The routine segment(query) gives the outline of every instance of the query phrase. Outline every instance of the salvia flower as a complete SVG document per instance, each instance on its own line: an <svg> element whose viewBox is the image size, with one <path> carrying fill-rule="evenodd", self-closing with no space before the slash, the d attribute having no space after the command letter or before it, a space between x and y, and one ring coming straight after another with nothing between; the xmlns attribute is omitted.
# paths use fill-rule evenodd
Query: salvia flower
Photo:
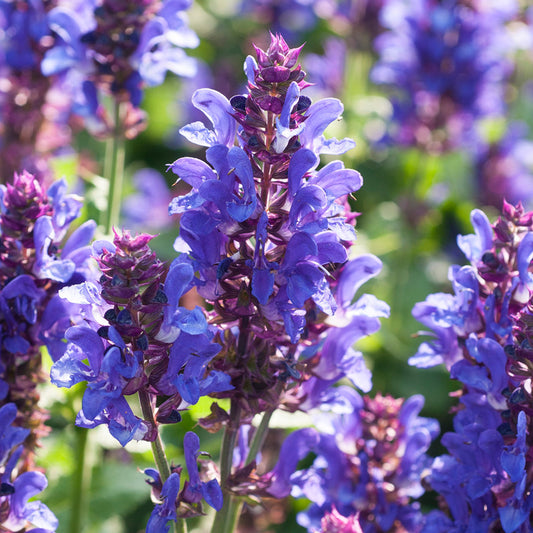
<svg viewBox="0 0 533 533"><path fill-rule="evenodd" d="M28 501L47 487L46 477L41 472L29 471L19 472L17 465L23 450L23 442L31 430L18 427L14 424L17 413L17 406L12 403L5 403L0 409L0 527L6 531L36 531L44 533L54 533L59 522L46 505L39 501Z"/></svg>
<svg viewBox="0 0 533 533"><path fill-rule="evenodd" d="M102 423L108 425L110 432L123 446L132 439L153 440L157 435L157 423L179 422L179 410L197 402L201 395L224 391L231 387L228 376L217 370L206 371L207 364L220 351L220 346L212 341L213 335L200 308L188 310L179 306L179 299L191 286L193 275L192 266L177 260L169 267L158 259L148 245L152 237L145 234L133 236L128 232L115 234L114 243L98 241L92 246L101 274L98 282L87 281L61 290L59 296L80 307L78 324L68 329L65 335L68 342L63 356L54 363L51 372L52 382L61 387L70 387L79 382L86 381L87 385L77 423L83 427L93 427ZM134 414L126 397L137 393L147 396L153 403L158 396L164 397L154 420L144 419Z"/></svg>
<svg viewBox="0 0 533 533"><path fill-rule="evenodd" d="M193 515L193 508L202 515L202 500L217 511L221 509L223 496L218 482L215 478L206 480L207 472L202 468L198 470L197 462L199 455L206 453L200 451L200 444L198 436L190 431L184 434L183 444L186 466L189 477L184 483L180 491L180 481L182 477L182 467L174 467L171 474L165 482L161 483L161 477L158 471L153 469L148 469L143 472L153 479L148 482L152 488L152 496L155 501L161 502L156 505L151 515L146 529L147 533L165 533L169 530L171 521L176 521ZM181 503L185 504L180 508Z"/></svg>
<svg viewBox="0 0 533 533"><path fill-rule="evenodd" d="M415 395L407 400L378 395L373 399L359 396L352 388L342 386L331 391L330 400L323 403L321 409L324 413L319 420L320 432L309 428L296 431L288 436L280 452L280 458L274 469L265 477L271 481L266 491L279 498L291 494L295 497L305 497L312 502L308 509L298 515L298 522L310 531L330 531L322 528L332 523L336 524L332 531L421 531L423 516L416 501L424 492L420 482L423 473L431 463L426 451L439 430L436 421L418 416L423 404L423 398ZM297 471L297 463L311 452L315 455L312 466Z"/></svg>
<svg viewBox="0 0 533 533"><path fill-rule="evenodd" d="M442 496L442 510L430 512L424 532L502 529L505 533L530 531L529 519L532 503L530 495L531 488L527 473L530 469L528 423L531 412L530 345L528 340L530 325L530 300L532 292L531 260L533 256L533 214L524 211L520 204L516 208L504 202L502 215L493 226L481 210L472 211L472 218L475 234L458 237L458 244L470 261L470 265L450 268L450 277L456 294L432 294L425 302L416 305L412 314L433 330L435 340L424 343L410 362L418 366L430 366L444 362L453 378L463 383L458 395L460 403L454 418L454 430L442 435L442 443L449 453L435 459L428 481L431 487Z"/></svg>
<svg viewBox="0 0 533 533"><path fill-rule="evenodd" d="M266 51L256 47L257 60L250 56L244 61L249 91L229 99L212 89L199 89L191 100L210 120L211 128L198 121L179 130L190 141L206 147L206 161L188 157L178 159L168 167L192 188L188 194L173 199L168 210L172 214L180 214L180 232L174 246L197 272L195 282L199 294L214 305L210 320L220 325L224 349L214 360L212 366L232 376L233 389L226 396L240 396L247 410L260 411L268 404L276 405L284 381L303 379L306 362L301 362L298 341L316 342L313 324L319 329L327 316L332 316L338 307L333 290L340 267L348 260L347 249L355 237L353 225L347 219L345 199L362 185L361 175L337 160L317 170L320 154L341 155L355 145L351 139L326 138L324 132L328 125L340 118L344 107L338 99L328 98L313 103L302 92L308 85L298 60L301 48L290 48L281 36L272 35L270 46ZM340 370L330 377L340 379Z"/></svg>
<svg viewBox="0 0 533 533"><path fill-rule="evenodd" d="M170 521L177 521L176 502L180 486L180 477L178 473L173 472L162 486L159 495L159 499L163 501L155 506L147 524L146 533L167 533L170 528ZM148 482L152 485L161 484L158 472L150 469L143 473L155 477L154 481Z"/></svg>
<svg viewBox="0 0 533 533"><path fill-rule="evenodd" d="M138 110L145 86L154 86L163 83L167 70L182 76L193 76L195 72L195 62L185 54L183 48L196 47L199 41L196 35L188 26L185 11L192 3L188 0L144 1L141 6L122 0L106 0L98 3L92 0L88 2L61 2L48 14L48 23L56 38L55 44L46 54L42 63L42 70L46 75L61 74L76 89L74 112L86 118L88 127L96 134L105 135L112 126L100 101L100 93L112 95L116 102L123 102L129 105L128 117L124 118L129 130L126 134L132 137L141 126L142 117Z"/></svg>
<svg viewBox="0 0 533 533"><path fill-rule="evenodd" d="M439 2L432 0L418 0L414 2L391 0L384 4L381 14L382 24L389 30L376 39L375 46L381 57L372 72L372 81L389 86L394 92L393 130L389 133L391 141L406 146L418 146L433 152L438 152L458 146L470 135L474 135L473 126L477 119L500 114L504 111L504 83L510 73L510 66L505 56L509 46L504 24L510 15L487 4L457 0Z"/></svg>
<svg viewBox="0 0 533 533"><path fill-rule="evenodd" d="M31 466L32 452L38 438L47 432L43 424L47 414L38 405L37 384L42 381L40 348L46 345L53 358L63 352L65 346L60 340L69 324L70 311L64 306L57 304L57 295L59 288L91 277L88 262L90 255L89 243L95 228L94 222L88 221L65 238L67 230L79 213L82 204L76 196L66 194L66 183L62 181L54 183L46 190L32 174L25 172L15 175L13 183L0 187L0 340L2 351L0 364L1 394L3 403L13 402L19 409L17 424L32 431L26 442L24 459Z"/></svg>
<svg viewBox="0 0 533 533"><path fill-rule="evenodd" d="M20 2L4 1L0 2L0 30L2 34L2 44L0 52L0 112L2 116L2 128L0 134L0 182L6 183L12 181L13 173L23 168L33 173L40 180L50 182L52 177L49 161L51 155L68 147L70 142L70 130L67 124L68 112L63 112L64 107L69 105L69 90L61 90L61 102L58 101L55 80L41 73L41 63L52 42L51 32L47 23L47 14L55 5L56 1L44 0L31 1L25 0Z"/></svg>

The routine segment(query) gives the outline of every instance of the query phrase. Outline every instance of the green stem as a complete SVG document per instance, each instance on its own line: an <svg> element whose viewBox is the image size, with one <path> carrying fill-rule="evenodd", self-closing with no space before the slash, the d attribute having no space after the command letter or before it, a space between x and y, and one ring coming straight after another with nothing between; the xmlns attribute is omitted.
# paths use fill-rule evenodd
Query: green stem
<svg viewBox="0 0 533 533"><path fill-rule="evenodd" d="M185 519L183 518L178 518L176 522L177 523L173 523L173 527L174 533L187 533L187 524Z"/></svg>
<svg viewBox="0 0 533 533"><path fill-rule="evenodd" d="M89 492L89 488L91 473L86 457L88 436L88 429L75 426L74 430L76 439L75 449L76 453L75 459L77 467L74 472L73 476L72 499L72 503L69 528L69 533L79 533L83 531L86 518L87 507L85 497Z"/></svg>
<svg viewBox="0 0 533 533"><path fill-rule="evenodd" d="M244 503L241 499L234 496L230 496L228 504L228 509L225 517L224 530L223 528L224 533L232 533L235 531L242 509Z"/></svg>
<svg viewBox="0 0 533 533"><path fill-rule="evenodd" d="M235 445L238 430L240 423L240 415L241 409L237 402L232 399L230 414L230 420L226 426L223 438L221 450L221 461L220 468L221 482L224 489L226 484L226 483L231 472L231 468L233 457L233 452Z"/></svg>
<svg viewBox="0 0 533 533"><path fill-rule="evenodd" d="M113 227L117 227L119 223L124 172L125 150L125 139L121 132L122 115L120 102L114 101L114 131L113 135L108 141L106 149L106 159L104 169L104 177L108 180L109 186L105 228L106 233L110 234Z"/></svg>
<svg viewBox="0 0 533 533"><path fill-rule="evenodd" d="M226 485L231 469L234 448L240 423L240 415L241 409L238 403L234 400L232 400L230 411L230 420L226 426L221 447L220 470L222 488L225 492L224 503L222 508L215 516L211 532L214 533L229 533L233 530L230 528L230 521L233 517L235 513L236 498L226 491Z"/></svg>
<svg viewBox="0 0 533 533"><path fill-rule="evenodd" d="M233 458L233 453L238 431L240 426L241 410L238 400L232 398L230 409L230 418L225 428L221 449L220 464L220 474L222 490L225 492L224 503L222 508L215 516L212 526L211 533L232 533L238 516L237 512L240 508L240 504L237 498L230 493L227 489L227 483L230 475ZM240 319L239 329L240 333L237 345L236 364L237 366L243 363L247 355L248 342L250 333L249 326L249 317L244 317Z"/></svg>
<svg viewBox="0 0 533 533"><path fill-rule="evenodd" d="M166 457L162 440L159 431L158 431L156 439L151 442L151 446L153 457L160 475L162 485L168 479L171 473L168 461ZM150 397L146 391L141 389L138 394L144 419L149 422L156 428L156 424ZM178 518L176 523L173 522L171 528L174 533L186 533L187 529L185 519Z"/></svg>
<svg viewBox="0 0 533 533"><path fill-rule="evenodd" d="M255 460L255 458L262 447L266 436L271 418L273 414L274 410L273 409L264 412L263 416L260 423L253 436L247 456L245 465L247 465L253 460Z"/></svg>
<svg viewBox="0 0 533 533"><path fill-rule="evenodd" d="M245 464L247 465L255 459L265 440L271 418L274 410L269 410L264 413L260 423L253 436L247 456ZM228 533L232 533L235 531L242 509L244 502L238 498L232 497L229 503L229 507L226 520L227 528Z"/></svg>
<svg viewBox="0 0 533 533"><path fill-rule="evenodd" d="M151 447L154 459L161 478L161 482L163 483L170 477L170 468L166 456L159 431L155 440L151 442ZM138 394L144 419L156 427L151 400L146 390L141 389Z"/></svg>
<svg viewBox="0 0 533 533"><path fill-rule="evenodd" d="M214 533L234 533L242 510L243 500L234 496L228 495L225 499L223 508L215 517L211 532ZM266 436L273 410L269 410L264 413L261 421L253 436L249 451L247 455L245 464L249 464L256 456L263 444ZM226 430L222 447L223 457L228 453L224 447L224 442L229 432ZM235 440L234 438L231 446L231 453L233 451ZM223 462L221 459L221 473ZM221 476L222 480L227 479ZM232 438L228 436L228 441ZM235 429L235 437L237 432Z"/></svg>

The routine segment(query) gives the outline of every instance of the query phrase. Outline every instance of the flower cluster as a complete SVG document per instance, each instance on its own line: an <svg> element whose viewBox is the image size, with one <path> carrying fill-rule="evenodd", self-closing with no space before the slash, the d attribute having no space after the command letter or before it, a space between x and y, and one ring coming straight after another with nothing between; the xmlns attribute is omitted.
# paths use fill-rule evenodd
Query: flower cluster
<svg viewBox="0 0 533 533"><path fill-rule="evenodd" d="M82 381L88 382L77 424L83 427L93 427L103 423L108 425L110 433L124 446L132 439L154 441L158 435L157 423L172 423L180 420L179 410L197 402L200 396L226 390L231 387L226 376L217 371L206 372L207 363L220 351L220 346L212 341L212 336L201 309L188 310L179 306L179 298L190 288L193 275L190 265L176 261L169 267L160 261L147 245L152 236L141 234L133 237L127 232L115 235L114 243L98 241L92 246L101 272L99 281L88 281L62 289L59 296L79 306L79 321L66 331L67 346L64 355L54 363L51 373L52 380L57 386L68 387ZM126 398L134 393L144 398L150 409L143 411L144 419L134 414ZM150 412L158 397L165 399L159 405L155 418Z"/></svg>
<svg viewBox="0 0 533 533"><path fill-rule="evenodd" d="M50 154L69 145L70 139L70 131L66 124L68 115L69 91L63 86L60 99L53 79L41 73L41 62L51 45L51 33L47 23L47 13L53 8L55 1L40 1L0 2L0 31L2 35L2 45L0 49L0 111L2 118L0 129L0 181L5 183L11 179L14 173L24 169L31 172L40 180L52 181L48 161Z"/></svg>
<svg viewBox="0 0 533 533"><path fill-rule="evenodd" d="M382 24L389 30L376 39L375 46L381 57L371 73L374 82L388 85L396 91L393 116L394 130L390 132L391 140L402 145L419 146L433 152L439 152L460 145L472 131L474 121L487 116L501 114L504 108L504 82L510 73L510 65L504 56L508 46L504 24L513 15L516 8L513 2L506 3L503 9L494 9L481 3L453 0L438 2L434 0L418 0L412 3L401 0L388 0L381 11Z"/></svg>
<svg viewBox="0 0 533 533"><path fill-rule="evenodd" d="M531 468L527 429L531 412L531 387L530 383L531 351L528 343L530 302L533 286L530 270L533 253L533 212L526 213L521 206L514 207L505 202L502 215L492 227L483 212L474 210L471 217L476 234L458 237L459 246L471 262L468 266L450 268L450 277L456 294L434 294L415 306L412 314L433 332L435 339L422 344L410 362L423 368L444 362L452 378L464 384L459 394L460 405L454 418L454 431L443 434L442 441L450 453L435 459L429 479L430 484L443 498L447 512L435 511L429 514L425 531L434 532L469 529L488 530L501 527L506 533L528 531L531 506L529 472Z"/></svg>
<svg viewBox="0 0 533 533"><path fill-rule="evenodd" d="M106 0L102 2L61 1L48 15L47 21L55 36L54 46L47 51L42 62L42 70L45 75L61 74L67 84L75 90L73 111L86 119L87 125L96 135L108 135L114 127L124 128L124 133L131 137L142 127L143 118L139 108L145 85L154 86L162 83L167 71L184 76L194 76L196 63L184 53L183 47L195 47L199 44L196 34L188 28L184 11L190 7L191 2L187 0L144 1L141 6L122 0ZM115 101L128 104L125 114L114 126L110 118L106 116L100 93L111 95Z"/></svg>
<svg viewBox="0 0 533 533"><path fill-rule="evenodd" d="M41 347L45 345L52 356L58 356L65 347L61 341L69 321L70 310L58 301L57 293L60 288L90 276L87 263L90 251L87 245L96 226L91 220L82 225L65 240L65 235L71 223L78 216L81 204L78 198L66 194L66 183L60 180L45 190L33 175L25 172L14 176L13 183L0 187L0 339L1 346L0 369L0 410L2 422L2 483L0 511L0 527L18 531L29 522L46 531L55 530L57 522L48 510L37 502L27 504L27 499L46 487L46 479L42 473L34 471L34 453L40 437L49 432L44 424L48 414L39 405L37 386L44 378L41 367Z"/></svg>
<svg viewBox="0 0 533 533"><path fill-rule="evenodd" d="M90 280L63 288L59 296L77 307L77 315L71 317L76 323L65 332L67 342L64 354L51 368L51 380L57 386L70 387L80 382L88 382L76 422L79 427L92 428L102 424L107 425L110 433L124 446L133 439L160 442L159 425L180 422L180 411L197 402L201 396L231 389L230 378L218 370L207 370L208 363L220 351L201 309L188 310L179 305L180 297L191 287L193 272L189 264L176 260L169 266L159 260L148 244L153 237L144 233L134 236L126 232L116 233L113 243L97 240L93 245L93 252L101 274L98 280ZM208 504L217 509L222 506L222 496L217 480L200 481L196 461L199 451L198 437L191 432L185 436L184 448L189 478L178 498L180 484L179 467L165 477L161 465L146 472L154 480L150 483L163 503L156 506L147 530L153 532L168 531L167 521L202 514L201 501L204 497ZM142 413L136 414L127 400L134 395L138 397ZM187 510L177 511L181 501Z"/></svg>
<svg viewBox="0 0 533 533"><path fill-rule="evenodd" d="M426 454L431 441L440 431L435 420L418 417L423 404L422 396L414 396L405 400L378 395L373 399L359 396L353 389L341 385L321 406L321 413L318 423L321 432L311 429L301 429L289 435L282 447L279 461L267 477L270 483L267 492L280 498L291 493L295 497L305 497L312 502L308 509L298 515L298 522L310 531L357 531L359 526L362 531L421 531L423 519L419 504L414 501L425 492L420 480L432 462ZM311 452L315 455L312 466L297 471L297 464ZM340 524L338 529L328 529L331 522ZM341 529L342 520L348 525L354 529Z"/></svg>
<svg viewBox="0 0 533 533"><path fill-rule="evenodd" d="M341 116L343 106L337 99L327 98L314 103L300 92L306 87L305 74L297 63L300 49L290 49L281 36L272 36L270 47L265 51L256 47L257 61L249 55L245 63L249 92L228 99L214 90L202 89L193 94L193 102L212 122L213 130L198 121L182 128L181 133L191 141L207 147L206 162L186 156L169 165L170 169L191 186L191 192L170 202L170 214L181 214L180 233L174 246L199 274L195 281L199 294L212 304L211 320L219 325L224 348L213 361L213 368L223 370L231 377L234 388L226 394L240 404L245 417L277 406L284 402L296 406L313 400L308 395L316 382L299 395L294 392L282 400L287 384L309 380L314 370L329 384L349 374L353 381L368 391L368 372L360 355L350 352L350 345L359 338L379 328L378 316L386 316L389 308L381 302L367 298L352 306L351 300L356 290L365 280L379 272L381 262L370 256L348 263L348 249L355 237L353 226L346 213L346 197L362 185L361 176L354 170L346 169L341 161L332 161L318 171L319 154L341 154L355 145L350 139L326 139L323 133L327 126ZM357 322L361 327L339 328L338 340L326 339L327 319L342 307L348 323Z"/></svg>
<svg viewBox="0 0 533 533"><path fill-rule="evenodd" d="M81 203L77 197L65 194L67 184L63 181L56 182L46 192L31 174L23 173L14 177L13 183L1 188L1 203L0 228L1 232L0 271L1 338L2 350L1 365L2 401L8 403L13 402L19 409L17 423L32 430L32 436L26 440L27 451L31 453L38 437L46 431L42 424L45 414L38 406L37 384L42 380L40 347L45 345L53 357L59 355L64 348L61 341L69 319L69 310L58 301L57 293L60 287L82 280L89 276L87 261L90 253L88 245L95 228L94 222L90 221L81 226L63 243L64 237L70 224L78 216Z"/></svg>

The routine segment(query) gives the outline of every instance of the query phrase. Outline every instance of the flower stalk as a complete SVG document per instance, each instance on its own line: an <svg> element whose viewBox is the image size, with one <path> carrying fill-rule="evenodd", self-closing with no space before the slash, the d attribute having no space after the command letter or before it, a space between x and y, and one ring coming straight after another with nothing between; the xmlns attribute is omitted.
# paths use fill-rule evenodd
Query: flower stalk
<svg viewBox="0 0 533 533"><path fill-rule="evenodd" d="M73 492L71 502L72 507L69 528L69 533L78 533L83 531L86 520L86 513L87 505L85 496L89 494L89 490L91 475L91 467L88 462L87 457L88 429L80 427L74 427L75 439L76 465L78 465L73 474Z"/></svg>

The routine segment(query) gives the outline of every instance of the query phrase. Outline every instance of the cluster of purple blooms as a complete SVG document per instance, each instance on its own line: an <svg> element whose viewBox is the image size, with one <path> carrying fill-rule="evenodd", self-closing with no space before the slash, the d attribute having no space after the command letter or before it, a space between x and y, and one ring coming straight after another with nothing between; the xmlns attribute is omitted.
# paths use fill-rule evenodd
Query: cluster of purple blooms
<svg viewBox="0 0 533 533"><path fill-rule="evenodd" d="M438 422L417 416L425 402L421 396L414 396L405 401L378 394L373 400L367 396L362 397L351 387L341 386L330 391L329 398L324 398L316 424L319 431L309 428L298 430L288 436L280 450L280 460L269 474L270 494L281 497L291 494L296 498L303 497L311 501L310 508L298 514L298 523L310 531L341 531L351 532L398 531L413 532L420 531L425 519L416 500L424 493L421 478L432 462L426 453L431 442L439 433ZM328 524L334 513L346 519L347 524L337 529ZM312 465L305 469L296 469L298 463L311 452L315 455Z"/></svg>
<svg viewBox="0 0 533 533"><path fill-rule="evenodd" d="M354 145L352 140L325 139L323 132L327 125L339 117L343 109L340 101L330 98L313 103L300 92L306 85L303 71L296 64L300 49L290 49L280 37L273 37L268 51L257 49L258 63L249 55L245 66L249 84L249 94L235 96L229 101L217 91L202 88L193 95L193 103L205 112L214 125L212 131L198 121L180 130L189 140L208 147L206 154L208 164L198 159L182 158L170 165L171 170L193 187L188 194L171 201L170 213L181 213L180 232L174 248L185 255L198 275L195 281L199 294L213 305L212 320L218 323L225 341L223 351L214 360L214 366L231 375L234 388L228 394L244 404L240 406L251 415L279 405L281 393L286 393L279 384L280 379L308 380L303 376L318 364L317 373L328 379L338 379L347 373L346 359L351 355L337 345L344 342L346 349L358 338L379 327L377 316L387 316L387 305L370 298L363 303L351 305L352 295L362 282L379 271L375 258L360 258L348 263L347 249L354 237L353 227L345 219L345 197L362 185L361 175L335 160L317 171L318 154L341 154ZM326 320L339 308L345 309L348 320L360 313L372 326L343 330L351 338L328 342L323 334Z"/></svg>
<svg viewBox="0 0 533 533"><path fill-rule="evenodd" d="M432 0L388 0L380 12L381 23L387 30L375 40L375 47L380 56L372 71L372 79L375 83L387 85L394 90L392 128L388 134L391 142L406 146L416 146L437 153L460 146L475 136L474 124L481 118L501 115L505 108L505 82L511 71L511 65L505 54L511 49L504 24L517 14L518 6L514 1L504 2L496 8L490 3L450 0L439 2Z"/></svg>
<svg viewBox="0 0 533 533"><path fill-rule="evenodd" d="M100 278L63 288L58 295L71 303L79 305L79 319L64 334L68 342L64 355L53 364L51 372L52 382L59 386L70 387L83 380L88 383L77 422L81 427L93 427L103 423L108 425L110 433L124 446L132 439L154 441L157 434L156 422L167 423L179 421L179 410L184 401L185 405L197 403L199 397L217 391L223 391L230 387L228 377L220 372L212 371L204 375L206 365L221 348L211 342L213 335L200 308L190 311L179 306L179 298L190 286L193 276L191 266L176 259L169 267L157 259L147 244L152 237L144 234L133 237L126 231L123 235L116 234L113 242L97 241L92 245L101 274ZM145 420L134 415L125 397L134 394L148 398L151 409L157 396L167 398L158 408L155 417L145 414Z"/></svg>
<svg viewBox="0 0 533 533"><path fill-rule="evenodd" d="M144 113L139 109L144 87L162 84L167 71L183 76L193 76L196 71L196 62L187 56L183 49L198 46L198 38L188 26L185 11L192 3L187 0L144 1L139 4L125 1L15 0L0 1L0 31L2 38L0 49L0 110L3 118L0 130L0 169L3 176L11 176L22 169L32 172L39 180L53 181L53 172L50 167L50 156L71 151L71 129L77 125L74 117L81 117L87 128L95 135L102 137L113 135L115 127L121 128L121 134L131 138L145 127ZM119 123L107 112L105 99L110 97L123 105Z"/></svg>
<svg viewBox="0 0 533 533"><path fill-rule="evenodd" d="M504 202L502 215L492 227L485 214L478 209L471 212L475 234L457 237L459 246L469 260L469 265L451 267L449 274L455 294L436 293L414 307L413 315L432 331L434 339L423 343L409 362L419 367L427 367L444 363L452 378L462 383L454 421L454 430L443 435L441 441L449 453L435 459L428 480L430 487L441 495L442 510L430 512L424 532L432 533L454 531L486 531L525 532L531 530L531 468L529 424L532 411L531 370L531 296L533 288L531 261L533 254L533 213L524 211L519 203L516 208Z"/></svg>
<svg viewBox="0 0 533 533"><path fill-rule="evenodd" d="M96 225L91 220L83 224L65 240L65 235L71 223L78 217L81 204L78 198L66 194L66 182L58 181L45 190L33 175L25 172L14 176L14 183L0 186L0 329L1 354L0 358L1 466L2 476L0 504L0 527L10 531L18 531L33 524L35 532L55 531L57 524L55 517L43 504L26 501L46 487L46 479L42 473L35 470L35 451L40 438L49 431L44 424L48 414L39 405L38 384L44 380L41 364L41 347L46 346L53 357L63 350L62 338L69 319L69 309L60 302L57 294L59 289L80 281L90 275L88 264L90 249L88 245Z"/></svg>
<svg viewBox="0 0 533 533"><path fill-rule="evenodd" d="M54 44L46 53L41 64L42 72L48 76L59 74L61 81L73 91L73 112L85 118L87 127L96 135L103 136L110 135L115 127L122 127L128 137L134 136L143 126L144 117L139 109L145 85L154 86L163 83L167 71L183 76L194 76L196 69L194 60L186 56L183 48L196 47L199 42L197 36L188 26L185 11L191 4L190 0L143 1L140 5L122 0L88 1L60 1L48 14L47 22L55 38ZM113 118L107 116L103 99L105 94L126 105L119 123L113 125Z"/></svg>
<svg viewBox="0 0 533 533"><path fill-rule="evenodd" d="M179 411L198 401L200 397L230 388L229 377L216 370L206 371L207 364L220 350L220 346L212 342L213 335L200 308L188 310L179 306L179 299L190 286L193 276L191 265L176 260L169 266L158 260L147 244L152 236L141 234L133 237L127 232L115 235L114 242L97 241L91 246L100 272L100 277L60 289L59 296L77 308L71 320L74 324L63 334L68 341L63 356L55 361L51 370L51 382L60 387L70 387L82 381L87 382L76 424L89 429L105 423L111 435L124 446L133 439L153 442L159 439L159 425L180 422ZM217 510L222 506L222 494L217 480L202 481L195 462L199 453L199 439L190 431L184 438L184 452L189 478L180 492L180 466L173 467L169 475L154 469L146 470L156 501L164 500L155 507L146 531L152 533L168 530L168 521L178 519L177 508L184 503L180 518L202 514L202 499ZM137 395L142 411L142 417L135 414L126 398Z"/></svg>
<svg viewBox="0 0 533 533"><path fill-rule="evenodd" d="M51 179L51 173L47 161L49 153L68 145L70 140L69 132L63 127L66 120L61 108L53 98L53 81L41 73L41 62L50 45L50 30L47 23L47 12L54 2L22 2L0 1L0 31L2 38L0 49L0 110L2 117L2 124L0 128L0 169L2 176L10 176L22 169L26 169L40 179ZM63 102L68 101L67 93L63 93Z"/></svg>

